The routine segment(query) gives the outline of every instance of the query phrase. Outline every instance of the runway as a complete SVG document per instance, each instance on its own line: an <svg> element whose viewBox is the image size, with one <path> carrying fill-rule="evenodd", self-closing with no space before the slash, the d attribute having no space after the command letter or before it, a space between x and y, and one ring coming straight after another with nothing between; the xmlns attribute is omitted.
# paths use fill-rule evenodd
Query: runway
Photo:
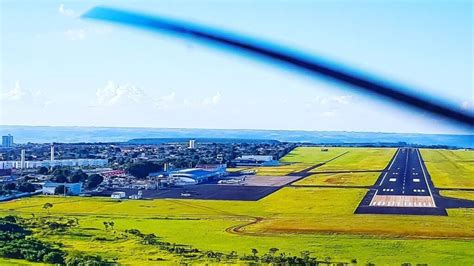
<svg viewBox="0 0 474 266"><path fill-rule="evenodd" d="M382 173L377 182L367 194L362 201L356 211L356 213L411 214L422 214L447 215L444 207L437 206L435 199L434 190L429 174L423 162L422 157L418 149L414 148L399 148L387 167Z"/></svg>

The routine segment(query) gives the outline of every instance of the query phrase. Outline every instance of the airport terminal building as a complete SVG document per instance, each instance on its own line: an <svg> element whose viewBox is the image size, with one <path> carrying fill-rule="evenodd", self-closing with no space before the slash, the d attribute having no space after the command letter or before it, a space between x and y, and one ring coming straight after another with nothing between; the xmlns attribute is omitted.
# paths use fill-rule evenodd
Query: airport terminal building
<svg viewBox="0 0 474 266"><path fill-rule="evenodd" d="M170 172L169 176L169 180L175 185L181 186L182 185L193 185L198 184L205 183L223 176L226 174L226 170L225 166L218 165L214 167L208 167L200 166L203 168L196 168L184 169Z"/></svg>

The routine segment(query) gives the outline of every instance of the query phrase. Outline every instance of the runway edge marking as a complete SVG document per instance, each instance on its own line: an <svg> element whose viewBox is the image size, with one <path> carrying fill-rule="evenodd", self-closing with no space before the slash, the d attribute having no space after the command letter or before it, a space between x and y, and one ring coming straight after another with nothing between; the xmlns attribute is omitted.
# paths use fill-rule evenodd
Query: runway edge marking
<svg viewBox="0 0 474 266"><path fill-rule="evenodd" d="M382 185L384 180L385 180L386 176L388 173L388 171L392 166L397 157L400 150L400 148L398 148L395 154L392 159L390 164L386 170L386 171L380 183L379 182L379 186ZM374 195L373 195L370 204L369 202L369 206L373 206L372 204L374 200L377 195L378 191L378 189L376 189L376 191Z"/></svg>
<svg viewBox="0 0 474 266"><path fill-rule="evenodd" d="M425 169L424 170L425 166L424 164L421 160L421 155L419 149L417 149L418 158L420 163L425 181L426 185L427 185L428 189L432 202L435 208L436 207L437 207L432 194L431 189L426 176Z"/></svg>

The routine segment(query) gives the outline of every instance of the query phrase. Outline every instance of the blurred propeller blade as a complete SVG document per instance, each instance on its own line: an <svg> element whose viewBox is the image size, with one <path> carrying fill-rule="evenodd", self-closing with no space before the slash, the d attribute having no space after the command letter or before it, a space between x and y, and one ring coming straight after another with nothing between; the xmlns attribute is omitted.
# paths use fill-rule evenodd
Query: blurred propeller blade
<svg viewBox="0 0 474 266"><path fill-rule="evenodd" d="M427 112L468 127L474 127L474 114L449 105L442 101L417 95L409 92L408 88L385 81L366 76L318 58L262 41L182 21L156 16L151 16L133 12L104 7L95 7L81 16L84 18L100 20L122 24L155 32L173 34L181 38L203 41L212 44L253 55L292 67L310 75L328 78L333 81L350 86L362 92L371 94Z"/></svg>

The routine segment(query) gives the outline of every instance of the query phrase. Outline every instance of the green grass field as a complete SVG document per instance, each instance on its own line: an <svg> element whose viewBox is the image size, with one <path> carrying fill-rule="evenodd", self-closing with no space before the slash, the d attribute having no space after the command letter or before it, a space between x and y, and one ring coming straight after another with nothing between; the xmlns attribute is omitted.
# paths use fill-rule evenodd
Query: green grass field
<svg viewBox="0 0 474 266"><path fill-rule="evenodd" d="M394 155L397 149L386 148L388 149L374 148L341 148L348 152L341 157L313 170L312 172L325 172L330 171L353 170L383 170L388 164L390 160Z"/></svg>
<svg viewBox="0 0 474 266"><path fill-rule="evenodd" d="M321 163L329 160L343 153L348 149L344 148L334 147L329 147L327 151L323 151L321 147L298 147L285 156L279 161L284 162L312 164Z"/></svg>
<svg viewBox="0 0 474 266"><path fill-rule="evenodd" d="M344 188L343 185L357 185L374 183L379 173L336 174L313 175L300 181L315 184L338 184L341 188L318 188L286 187L257 202L233 201L160 199L156 200L112 200L108 198L54 197L39 196L0 203L0 216L15 214L25 217L38 216L65 216L78 218L80 226L65 234L41 235L42 240L64 243L68 250L98 254L110 258L117 257L121 263L136 265L153 265L157 263L149 259L161 258L170 263L179 263L180 257L140 243L135 239L121 238L123 230L135 228L145 233L154 233L164 241L192 246L200 249L227 252L234 250L241 254L250 254L250 249L255 248L262 254L275 246L282 252L298 255L306 249L319 258L329 257L333 260L348 262L355 258L361 266L370 261L378 265L399 265L406 262L434 265L472 265L474 261L474 209L448 209L449 216L375 215L354 215L354 211L367 190L363 188ZM294 153L289 160L307 165L322 159L320 155L313 155L311 159L298 160L297 154L304 157L311 153L311 149L320 154L320 148L303 149ZM472 198L472 193L464 191L442 191L442 195ZM384 152L368 150L365 154L385 154L384 160L389 160L393 149ZM114 221L116 233L104 229L103 221ZM41 207L47 202L54 204L49 213ZM0 259L0 264L16 265L5 260ZM104 237L103 241L93 240L96 236ZM365 151L357 150L359 154Z"/></svg>
<svg viewBox="0 0 474 266"><path fill-rule="evenodd" d="M373 185L376 181L380 174L379 172L375 172L359 173L353 172L355 173L345 173L323 174L314 174L305 178L294 183L296 185L305 185L328 186L369 186Z"/></svg>
<svg viewBox="0 0 474 266"><path fill-rule="evenodd" d="M440 194L443 196L455 198L465 199L474 201L474 191L470 191L452 190L440 190Z"/></svg>
<svg viewBox="0 0 474 266"><path fill-rule="evenodd" d="M455 256L458 262L468 262L474 254L474 229L472 223L474 212L470 211L451 212L449 217L417 216L354 215L353 211L367 190L363 189L285 188L258 202L242 202L195 200L116 201L104 198L84 198L40 197L28 198L0 204L0 213L28 216L32 213L39 215L48 215L42 208L43 203L50 202L55 206L51 209L51 215L75 216L79 218L82 230L85 235L106 235L102 222L113 220L119 230L136 228L146 233L154 233L170 242L192 245L199 248L226 251L236 250L240 253L249 252L250 248L256 248L263 251L275 246L286 252L296 253L307 249L321 256L329 256L335 259L348 260L356 258L360 261L387 262L388 257L394 264L406 261L415 262L448 262L449 258ZM158 250L144 249L137 243L131 240L123 241L91 242L91 237L67 236L44 236L51 241L60 241L73 250L79 250L87 252L99 252L103 255L118 256L124 264L156 257L174 259ZM227 228L252 221L255 217L263 217L262 221L246 228L241 235L226 233ZM390 255L393 250L401 245L408 250L420 247L422 242L424 247L421 251ZM436 253L441 246L457 246L440 254ZM375 251L370 243L379 247Z"/></svg>
<svg viewBox="0 0 474 266"><path fill-rule="evenodd" d="M454 150L442 150L424 149L420 151L435 186L439 188L474 188L474 151Z"/></svg>
<svg viewBox="0 0 474 266"><path fill-rule="evenodd" d="M324 165L311 170L311 172L320 172L352 170L383 170L395 153L396 149L364 148L330 147L323 147L328 150L323 152L322 147L298 147L280 160L284 165L272 167L256 167L257 175L271 175L275 176L284 175L304 170L315 165L330 161Z"/></svg>

